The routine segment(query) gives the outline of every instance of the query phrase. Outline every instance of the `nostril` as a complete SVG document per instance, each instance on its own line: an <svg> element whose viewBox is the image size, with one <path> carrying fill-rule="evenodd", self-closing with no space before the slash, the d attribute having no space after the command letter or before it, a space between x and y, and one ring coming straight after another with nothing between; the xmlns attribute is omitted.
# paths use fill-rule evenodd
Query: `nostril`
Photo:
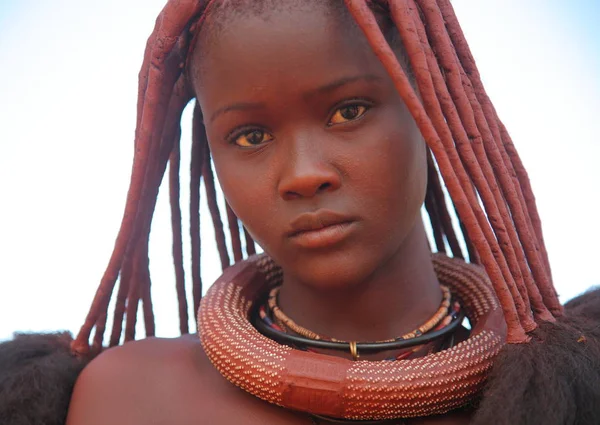
<svg viewBox="0 0 600 425"><path fill-rule="evenodd" d="M302 196L298 193L292 191L289 191L285 192L284 196L283 196L285 200L291 200L301 198Z"/></svg>
<svg viewBox="0 0 600 425"><path fill-rule="evenodd" d="M332 186L330 182L329 184L328 182L320 185L318 189L318 192L322 192L327 190L328 189Z"/></svg>

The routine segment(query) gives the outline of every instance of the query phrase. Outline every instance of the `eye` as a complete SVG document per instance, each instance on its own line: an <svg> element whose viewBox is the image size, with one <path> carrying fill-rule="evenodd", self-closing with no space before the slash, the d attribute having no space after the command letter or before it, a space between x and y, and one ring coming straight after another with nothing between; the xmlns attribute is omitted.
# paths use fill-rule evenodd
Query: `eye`
<svg viewBox="0 0 600 425"><path fill-rule="evenodd" d="M252 129L254 130L247 131L241 134L234 139L235 144L241 147L254 147L273 140L273 136L265 131L257 129Z"/></svg>
<svg viewBox="0 0 600 425"><path fill-rule="evenodd" d="M328 125L331 126L351 121L361 117L366 112L368 108L364 105L353 104L351 105L344 106L336 110L329 122Z"/></svg>

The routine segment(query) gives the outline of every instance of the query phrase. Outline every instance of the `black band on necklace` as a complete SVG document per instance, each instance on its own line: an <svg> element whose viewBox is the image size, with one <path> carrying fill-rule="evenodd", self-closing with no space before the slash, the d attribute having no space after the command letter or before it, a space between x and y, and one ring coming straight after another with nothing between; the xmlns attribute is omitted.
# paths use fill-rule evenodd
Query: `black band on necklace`
<svg viewBox="0 0 600 425"><path fill-rule="evenodd" d="M295 335L291 335L268 326L259 316L258 309L262 302L256 302L252 307L250 314L250 320L258 331L269 338L281 343L314 348L327 349L349 352L350 348L350 343L346 342L337 342L321 340L315 340ZM432 331L417 337L409 339L386 342L375 342L357 343L356 347L359 353L373 353L390 350L394 350L412 347L425 344L455 331L461 324L465 317L462 308L449 324L443 328L436 331Z"/></svg>

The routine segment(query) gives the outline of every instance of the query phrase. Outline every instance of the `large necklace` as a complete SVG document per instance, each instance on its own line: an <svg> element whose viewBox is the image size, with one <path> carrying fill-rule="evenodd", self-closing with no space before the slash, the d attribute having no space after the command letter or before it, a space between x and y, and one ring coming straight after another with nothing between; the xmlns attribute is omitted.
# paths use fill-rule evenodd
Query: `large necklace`
<svg viewBox="0 0 600 425"><path fill-rule="evenodd" d="M459 298L472 327L470 337L451 348L416 359L392 361L355 361L296 349L279 343L261 334L252 324L249 318L253 307L260 300L264 300L272 288L281 284L282 271L268 256L258 255L230 267L209 290L202 301L198 316L199 335L208 358L226 379L248 392L264 400L286 408L340 419L371 420L418 417L444 413L467 404L479 394L495 357L504 343L506 331L503 315L494 295L489 281L482 268L440 255L433 255L433 263L439 281Z"/></svg>

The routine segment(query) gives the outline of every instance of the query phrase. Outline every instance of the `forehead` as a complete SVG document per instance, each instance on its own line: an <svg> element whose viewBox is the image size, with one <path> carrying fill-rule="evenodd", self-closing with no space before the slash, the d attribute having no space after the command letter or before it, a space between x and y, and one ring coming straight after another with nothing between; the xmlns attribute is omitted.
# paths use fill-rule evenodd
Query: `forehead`
<svg viewBox="0 0 600 425"><path fill-rule="evenodd" d="M225 98L247 95L258 95L267 88L285 93L296 90L301 92L340 78L364 74L384 76L385 72L381 64L367 43L365 38L344 7L332 7L322 4L317 6L311 1L312 7L300 5L280 8L259 14L255 13L244 14L235 12L219 16L218 26L209 24L200 35L192 62L192 76L199 100L203 107Z"/></svg>

